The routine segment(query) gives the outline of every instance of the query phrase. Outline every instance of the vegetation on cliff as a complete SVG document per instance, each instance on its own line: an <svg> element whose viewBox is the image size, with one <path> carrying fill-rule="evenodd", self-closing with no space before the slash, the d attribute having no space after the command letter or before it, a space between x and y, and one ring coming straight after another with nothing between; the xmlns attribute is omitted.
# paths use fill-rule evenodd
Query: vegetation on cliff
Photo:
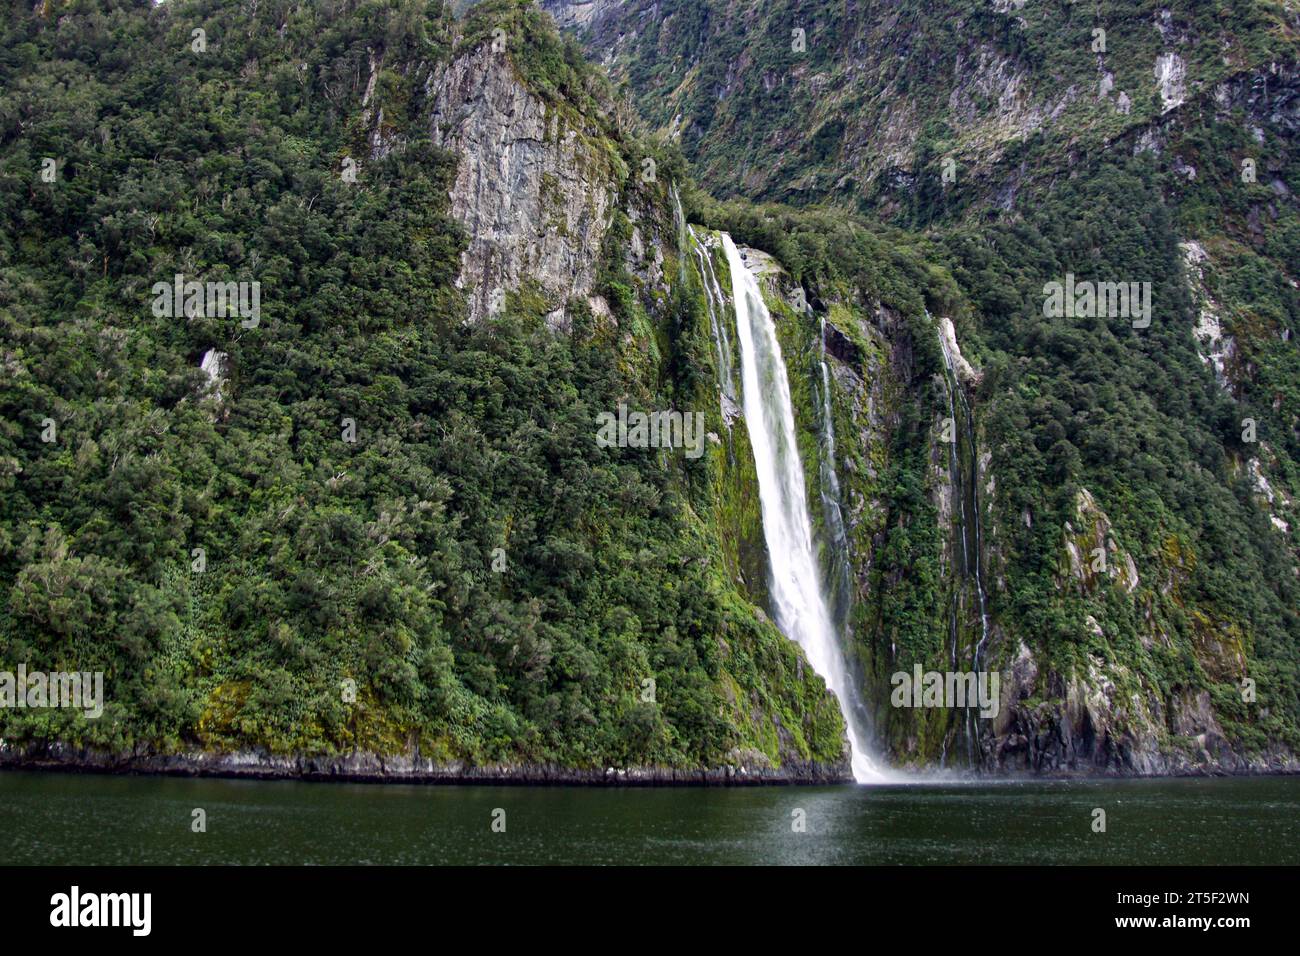
<svg viewBox="0 0 1300 956"><path fill-rule="evenodd" d="M970 390L976 443L961 440L962 469L979 488L994 667L1032 656L1040 683L1016 688L1018 712L1069 718L1080 683L1114 685L1113 748L1152 732L1159 747L1197 750L1212 736L1242 755L1300 746L1300 366L1294 28L1273 4L1233 4L1231 28L1201 3L1179 10L953 3L950 18L908 3L842 23L839 4L684 3L626 4L583 37L596 53L613 50L617 90L530 0L486 0L459 22L437 1L87 3L50 1L0 24L0 669L105 670L109 701L100 721L59 710L0 710L0 738L109 748L419 753L436 760L684 767L841 760L842 716L799 650L767 620L764 545L745 428L724 418L701 251L726 283L725 263L675 220L670 185L680 191L686 219L776 257L767 292L785 352L809 489L820 487L822 352L833 337L832 418L856 595L841 610L883 742L895 758L932 761L954 753L963 718L884 711L891 671L969 663L980 627L970 580L957 574L942 433L954 385ZM567 329L549 326L552 305L529 282L506 293L491 321L468 326L459 275L466 237L448 207L459 158L430 141L430 80L441 63L497 42L519 82L599 158L586 172L614 197L592 293L566 303ZM701 457L595 444L596 415L619 406L704 411L710 438ZM1043 286L1068 275L1151 283L1152 318L1045 316ZM258 321L156 315L152 286L174 277L261 284ZM975 380L947 378L934 317L950 317ZM1089 45L1099 16L1111 47L1100 61ZM1082 758L1118 767L1133 755L1101 749ZM813 508L828 566L826 519ZM1098 543L1111 566L1091 569Z"/></svg>
<svg viewBox="0 0 1300 956"><path fill-rule="evenodd" d="M446 206L457 157L429 146L423 84L436 60L453 54L453 24L437 3L52 3L5 21L0 47L0 443L0 669L105 671L106 713L96 721L66 710L0 710L0 736L13 745L54 741L114 750L263 749L333 754L357 749L489 762L556 762L577 767L841 760L842 721L833 701L790 643L737 594L707 521L710 460L595 445L595 416L621 402L672 408L687 366L654 357L653 329L628 341L576 306L573 334L552 332L527 289L513 290L493 322L467 328L456 278L464 238ZM530 4L493 3L461 25L461 45L487 41L504 25L522 76L544 96L586 116L599 98L600 79ZM260 282L261 315L251 328L237 318L159 318L150 307L154 282L186 279ZM628 234L612 230L603 288L620 323L648 322L653 300L620 266ZM595 114L591 133L635 169L640 156ZM379 113L396 148L372 159L363 117ZM219 353L214 382L199 365L209 352ZM43 157L56 159L56 179L42 181ZM340 173L359 159L355 183Z"/></svg>

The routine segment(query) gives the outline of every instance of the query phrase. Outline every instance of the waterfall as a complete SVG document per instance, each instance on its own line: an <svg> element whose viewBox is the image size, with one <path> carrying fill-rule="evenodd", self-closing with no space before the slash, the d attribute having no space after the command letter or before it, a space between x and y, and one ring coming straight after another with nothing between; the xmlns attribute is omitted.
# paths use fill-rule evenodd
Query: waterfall
<svg viewBox="0 0 1300 956"><path fill-rule="evenodd" d="M975 431L973 416L964 390L958 378L952 348L941 328L939 334L946 375L950 412L954 429L960 426L965 433L971 466L963 469L956 441L949 443L950 474L955 498L960 510L955 512L960 528L962 575L974 583L981 625L981 635L973 653L973 669L978 673L981 669L989 632L989 625L982 571L982 547ZM975 765L974 747L979 737L974 708L967 707L967 746L970 762ZM957 670L957 595L955 589L950 628L951 633L953 670ZM958 420L958 404L962 416Z"/></svg>
<svg viewBox="0 0 1300 956"><path fill-rule="evenodd" d="M717 279L710 252L695 230L686 221L676 184L670 184L670 194L674 207L674 220L677 233L682 287L686 286L687 252L688 246L696 260L697 270L704 288L706 304L717 361L717 371L721 394L720 398L723 420L728 430L739 413L734 378L732 351L725 323L726 301Z"/></svg>
<svg viewBox="0 0 1300 956"><path fill-rule="evenodd" d="M674 223L676 231L677 245L679 253L679 282L682 287L686 287L687 265L685 253L687 242L688 225L686 221L678 190L675 183L671 183L669 189L674 206Z"/></svg>
<svg viewBox="0 0 1300 956"><path fill-rule="evenodd" d="M836 441L833 408L830 364L827 357L826 318L822 315L820 323L819 385L814 387L819 399L821 432L819 475L820 496L829 545L827 558L821 564L828 569L829 606L841 648L849 646L852 637L851 612L854 601L854 580L847 529L843 513L843 499L836 469ZM844 708L859 711L854 716L862 727L867 725L858 683L853 683L850 670L850 684L841 702Z"/></svg>
<svg viewBox="0 0 1300 956"><path fill-rule="evenodd" d="M756 277L747 269L732 239L725 232L721 236L731 275L738 341L740 346L744 416L755 460L763 524L771 570L771 597L777 625L802 647L810 663L836 696L843 714L852 753L852 770L855 780L861 782L880 778L865 750L866 735L861 731L852 697L852 686L833 625L813 548L812 530L802 466L797 446L792 403L786 369L773 321L763 300Z"/></svg>
<svg viewBox="0 0 1300 956"><path fill-rule="evenodd" d="M843 518L841 492L835 467L836 446L831 395L830 374L826 351L826 322L823 316L820 326L820 400L822 435L820 474L820 488L823 510L833 551L831 565L835 572L835 587L840 598L846 600L851 591L852 583L848 558L849 550L846 527Z"/></svg>
<svg viewBox="0 0 1300 956"><path fill-rule="evenodd" d="M737 406L737 394L735 386L731 345L725 324L726 301L717 278L710 254L693 228L688 226L691 243L704 289L712 336L717 355L719 383L721 388L724 420L729 428L735 416L734 411Z"/></svg>

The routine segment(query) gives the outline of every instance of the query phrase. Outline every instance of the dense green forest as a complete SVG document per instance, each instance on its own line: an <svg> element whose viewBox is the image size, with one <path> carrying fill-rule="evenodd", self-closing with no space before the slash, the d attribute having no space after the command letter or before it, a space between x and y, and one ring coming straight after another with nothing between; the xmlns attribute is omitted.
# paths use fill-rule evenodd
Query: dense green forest
<svg viewBox="0 0 1300 956"><path fill-rule="evenodd" d="M1292 496L1300 489L1295 429L1296 349L1284 351L1286 389L1256 400L1229 398L1198 356L1177 233L1177 210L1165 202L1159 174L1149 157L1101 162L1092 177L1059 187L1027 222L1011 227L958 228L945 236L957 279L972 295L980 314L978 340L985 348L984 427L1000 489L994 514L1007 589L994 603L1007 632L1035 635L1052 656L1082 666L1088 653L1139 670L1144 684L1168 693L1207 686L1229 736L1258 748L1278 738L1295 747L1300 681L1300 593L1294 572L1296 536L1276 530L1244 465L1264 445L1270 476ZM1131 598L1117 582L1085 586L1083 594L1061 595L1052 578L1059 574L1060 528L1073 520L1081 487L1106 504L1115 539L1136 558L1147 578ZM1124 319L1050 320L1037 311L1043 278L1086 269L1094 274L1151 276L1155 306L1151 328L1138 330ZM1263 291L1273 302L1272 339L1300 322L1300 300L1273 269ZM1259 688L1258 708L1242 700L1240 658ZM1258 423L1256 440L1244 442L1246 419ZM1090 614L1105 636L1084 624Z"/></svg>
<svg viewBox="0 0 1300 956"><path fill-rule="evenodd" d="M1263 64L1294 62L1296 39L1295 11L1273 0L1139 0L1102 0L1084 5L1057 0L1041 3L948 0L939 8L914 0L620 0L578 13L576 0L541 0L563 22L585 23L581 37L652 126L676 138L702 184L717 196L802 203L829 199L856 209L928 216L937 200L950 208L987 202L1003 192L1006 168L1049 180L1055 169L1164 114L1166 105L1151 70L1162 51L1178 53L1187 97L1208 93L1217 83ZM956 176L943 189L943 160L953 159Z"/></svg>
<svg viewBox="0 0 1300 956"><path fill-rule="evenodd" d="M840 715L790 643L736 595L695 512L710 465L594 445L595 414L630 396L671 401L675 373L647 382L594 327L556 336L522 293L491 326L466 327L455 277L463 237L445 205L455 158L428 145L420 92L430 66L453 50L449 22L436 3L233 4L74 3L6 19L0 51L1 340L0 660L49 669L106 670L108 705L97 722L63 710L2 712L0 735L11 741L58 739L107 750L265 747L276 752L402 751L417 743L425 758L603 764L715 765L737 746L776 753L774 715L792 755L838 760ZM152 283L175 275L261 282L261 323L249 330L234 319L158 319L150 309ZM508 16L549 96L565 97L594 74L533 10L508 4L466 29L466 45ZM345 182L339 164L365 147L360 111L369 48L420 66L379 78L389 121L409 144ZM214 395L198 362L209 348L226 353L227 380ZM45 156L59 162L54 183L39 179ZM206 29L207 51L193 52L193 30ZM605 280L617 302L618 271Z"/></svg>
<svg viewBox="0 0 1300 956"><path fill-rule="evenodd" d="M993 635L984 663L1009 669L1027 647L1044 679L1017 699L1016 721L1067 712L1102 683L1117 687L1109 733L1191 751L1210 728L1241 757L1300 748L1300 338L1300 170L1293 138L1295 27L1274 3L1191 4L1173 17L1187 74L1185 101L1168 119L1148 70L1165 37L1158 9L1098 6L1113 45L1104 62L1133 109L1072 97L1060 124L1016 125L1098 72L1088 19L1067 3L1004 10L959 1L948 18L907 3L841 23L837 3L773 4L746 21L743 4L665 2L652 24L638 1L577 37L559 33L532 0L487 0L458 18L436 0L44 2L0 20L0 647L0 669L104 670L107 702L99 721L64 710L0 710L0 738L14 746L61 743L108 752L417 753L427 761L596 767L841 764L844 720L821 680L766 615L762 529L745 431L722 418L708 296L672 199L679 192L686 221L772 255L781 272L767 287L785 353L809 487L817 488L823 319L841 337L831 415L849 528L852 592L838 605L880 750L897 762L936 762L957 749L963 717L890 712L886 684L894 669L971 662L981 632L975 588L986 588ZM590 295L570 299L564 329L537 284L508 289L491 320L470 324L458 274L470 238L449 202L463 160L429 123L443 66L499 44L517 82L557 126L547 146L579 139L603 159L587 192L613 196ZM968 388L972 420L960 451L983 531L983 578L960 574L939 504L941 430L956 388ZM594 422L616 406L708 410L708 454L598 446ZM1152 319L1045 317L1043 286L1068 274L1151 283ZM154 287L174 278L260 284L258 320L157 314ZM977 381L946 379L936 318L949 317ZM1208 307L1233 345L1220 381L1194 331ZM1073 573L1068 555L1098 543L1139 575ZM997 82L1014 73L1026 92L1002 127ZM790 60L794 21L808 24L806 60ZM1207 693L1213 727L1183 719ZM824 514L812 508L825 565L832 564ZM613 83L585 58L612 52Z"/></svg>

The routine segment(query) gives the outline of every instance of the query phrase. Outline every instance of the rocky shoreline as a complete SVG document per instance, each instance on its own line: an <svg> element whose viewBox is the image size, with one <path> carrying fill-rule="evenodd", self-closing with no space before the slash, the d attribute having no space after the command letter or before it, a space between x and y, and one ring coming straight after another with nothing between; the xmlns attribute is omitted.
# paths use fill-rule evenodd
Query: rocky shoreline
<svg viewBox="0 0 1300 956"><path fill-rule="evenodd" d="M362 753L324 757L282 756L256 752L161 754L155 753L113 754L55 744L22 746L0 742L0 769L124 775L146 775L324 782L401 783L456 785L597 786L666 787L835 785L853 783L847 767L808 762L779 768L730 765L713 768L646 767L586 769L547 764L477 765L461 762L438 763L428 758ZM1290 775L1300 774L1300 764L1292 760L1242 761L1232 764L1163 763L1145 772L1098 766L1071 769L1062 766L1040 771L1004 767L977 775L968 771L944 771L937 768L899 768L895 783L950 783L956 781L1071 780Z"/></svg>
<svg viewBox="0 0 1300 956"><path fill-rule="evenodd" d="M847 766L828 766L817 762L795 763L778 769L744 764L695 769L663 767L584 769L547 764L475 765L459 761L439 763L427 758L366 753L319 757L274 755L251 750L226 753L195 752L180 754L113 754L52 744L23 747L0 742L0 770L41 770L95 773L381 783L618 786L718 786L823 785L853 782Z"/></svg>

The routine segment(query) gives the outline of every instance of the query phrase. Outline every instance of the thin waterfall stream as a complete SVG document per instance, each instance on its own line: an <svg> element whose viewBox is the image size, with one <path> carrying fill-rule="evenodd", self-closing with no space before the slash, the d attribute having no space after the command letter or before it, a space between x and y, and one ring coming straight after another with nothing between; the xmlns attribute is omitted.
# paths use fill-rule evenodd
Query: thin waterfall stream
<svg viewBox="0 0 1300 956"><path fill-rule="evenodd" d="M989 635L989 625L982 571L982 550L977 449L973 416L964 390L957 374L955 359L947 338L941 331L939 337L946 372L950 413L954 429L960 427L965 432L970 462L967 468L963 466L956 436L949 446L950 472L954 495L959 501L957 516L959 522L962 554L962 574L973 582L980 617L981 635L973 654L973 669L978 674L983 666L983 657ZM972 766L977 766L978 727L975 708L968 706L966 716L967 757ZM950 621L952 644L952 667L957 671L957 623L959 606L955 590ZM960 407L961 419L957 417Z"/></svg>
<svg viewBox="0 0 1300 956"><path fill-rule="evenodd" d="M820 387L819 392L822 432L822 443L820 477L820 490L827 526L834 552L832 563L836 579L835 584L846 596L851 585L851 574L848 560L849 548L841 501L842 497L838 478L835 468L836 444L831 396L831 378L826 345L826 321L823 316L820 325L819 341L820 345Z"/></svg>
<svg viewBox="0 0 1300 956"><path fill-rule="evenodd" d="M678 248L684 250L689 247L692 251L705 296L712 340L715 348L722 418L729 431L739 411L738 397L735 385L731 343L726 330L726 300L717 278L712 259L705 242L686 221L676 184L669 187L674 206L674 219L678 237ZM684 286L687 260L683 254L680 266Z"/></svg>

